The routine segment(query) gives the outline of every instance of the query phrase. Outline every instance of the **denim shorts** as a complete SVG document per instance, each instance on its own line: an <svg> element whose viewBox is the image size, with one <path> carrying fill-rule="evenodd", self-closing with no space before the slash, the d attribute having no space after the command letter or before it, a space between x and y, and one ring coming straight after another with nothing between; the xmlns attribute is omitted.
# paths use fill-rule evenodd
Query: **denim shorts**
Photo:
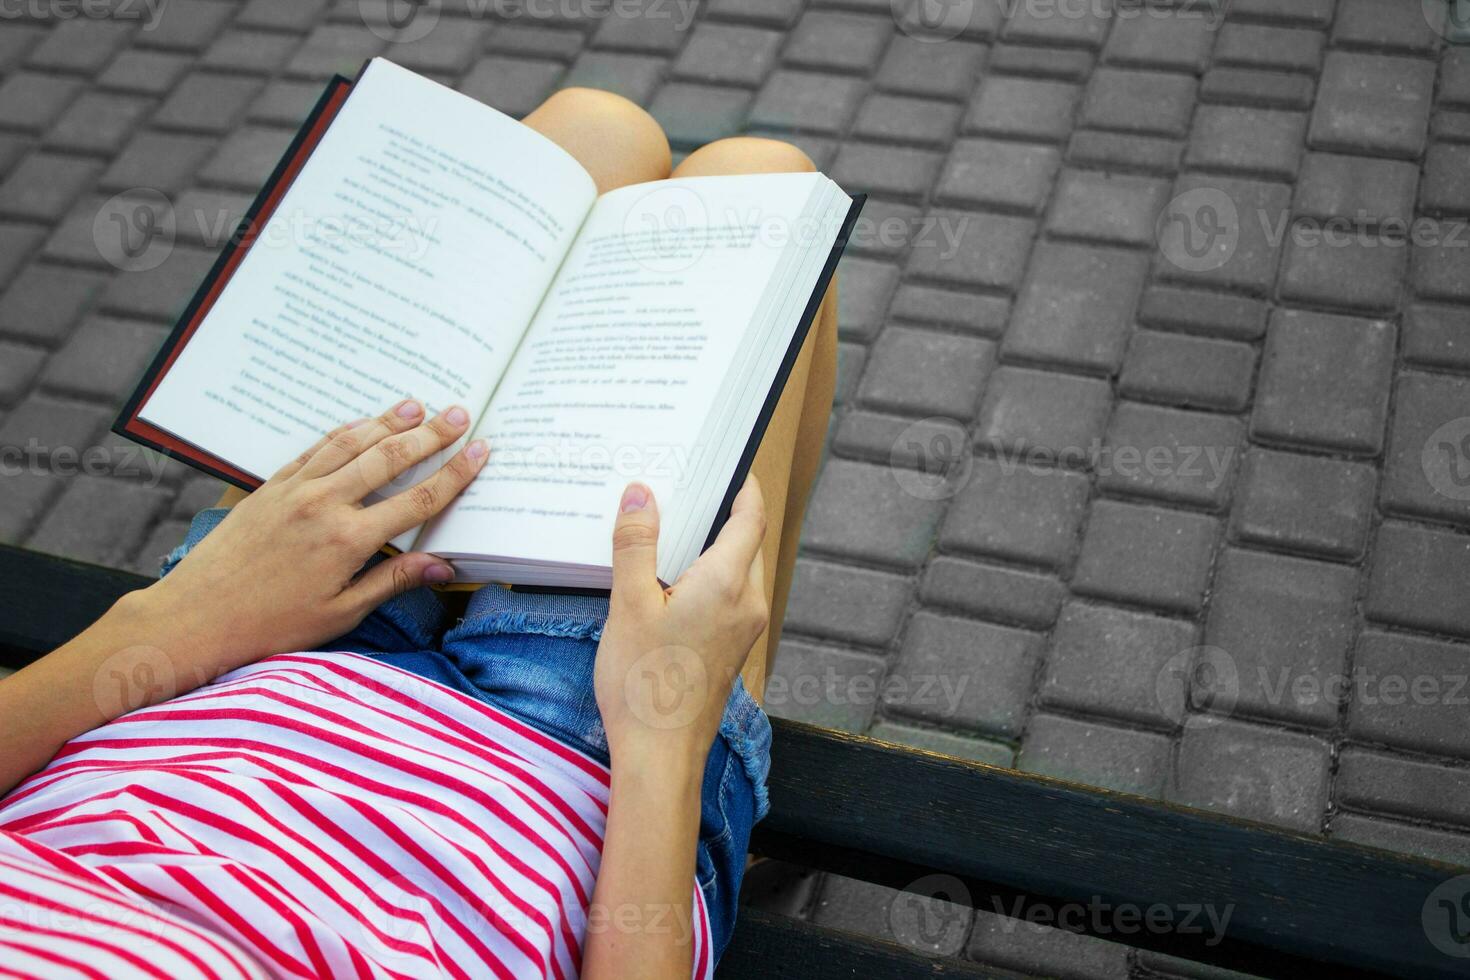
<svg viewBox="0 0 1470 980"><path fill-rule="evenodd" d="M606 596L516 591L489 585L472 594L464 618L452 623L440 597L429 589L413 590L380 606L353 631L322 648L357 652L444 684L509 713L607 765L608 747L593 688L593 663L609 605ZM737 678L705 767L696 873L708 910L717 955L723 952L732 933L751 829L768 811L766 789L771 733L767 716ZM183 543L168 556L161 571L166 574L229 513L223 508L209 508L196 515Z"/></svg>

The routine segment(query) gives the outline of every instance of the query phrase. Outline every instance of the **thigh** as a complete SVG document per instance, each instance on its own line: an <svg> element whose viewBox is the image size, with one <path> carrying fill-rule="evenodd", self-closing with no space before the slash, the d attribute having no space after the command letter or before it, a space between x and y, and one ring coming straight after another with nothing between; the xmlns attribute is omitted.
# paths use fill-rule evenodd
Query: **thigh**
<svg viewBox="0 0 1470 980"><path fill-rule="evenodd" d="M524 123L559 145L579 161L594 179L599 193L630 184L660 179L669 176L671 157L667 139L657 122L637 104L610 92L581 88L568 88L555 93L523 119Z"/></svg>

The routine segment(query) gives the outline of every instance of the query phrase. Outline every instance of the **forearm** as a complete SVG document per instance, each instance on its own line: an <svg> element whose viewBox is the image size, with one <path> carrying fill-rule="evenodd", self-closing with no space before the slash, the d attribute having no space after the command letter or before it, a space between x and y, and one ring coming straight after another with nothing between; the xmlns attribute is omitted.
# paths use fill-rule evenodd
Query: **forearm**
<svg viewBox="0 0 1470 980"><path fill-rule="evenodd" d="M191 627L186 618L163 610L154 589L124 595L103 617L71 641L0 682L0 760L0 793L7 792L28 776L45 766L66 742L125 713L191 691L229 668L207 660L209 646L203 638L190 639Z"/></svg>
<svg viewBox="0 0 1470 980"><path fill-rule="evenodd" d="M583 980L619 980L635 976L643 980L687 980L692 972L695 860L700 818L700 797L704 752L664 751L657 754L614 753L611 793L601 864L589 916L582 971Z"/></svg>

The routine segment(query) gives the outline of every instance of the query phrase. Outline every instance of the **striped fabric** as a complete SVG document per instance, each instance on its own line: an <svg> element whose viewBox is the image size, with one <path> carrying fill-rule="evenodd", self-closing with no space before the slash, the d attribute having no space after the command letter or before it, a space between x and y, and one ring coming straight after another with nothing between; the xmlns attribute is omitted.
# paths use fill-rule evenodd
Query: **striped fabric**
<svg viewBox="0 0 1470 980"><path fill-rule="evenodd" d="M226 675L189 695L132 713L69 743L49 765L0 801L0 976L106 977L426 977L571 978L577 976L606 818L609 778L607 768L491 706L394 667L344 652L279 655ZM696 978L712 977L707 914L696 886L690 908L670 917L639 909L614 911L592 927L693 930Z"/></svg>

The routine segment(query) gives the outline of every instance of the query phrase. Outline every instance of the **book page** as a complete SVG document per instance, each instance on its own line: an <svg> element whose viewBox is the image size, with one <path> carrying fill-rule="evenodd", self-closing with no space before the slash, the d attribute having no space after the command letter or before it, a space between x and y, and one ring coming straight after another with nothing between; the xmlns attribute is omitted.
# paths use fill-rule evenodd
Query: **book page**
<svg viewBox="0 0 1470 980"><path fill-rule="evenodd" d="M769 283L775 280L791 239L804 233L800 216L823 177L817 174L773 174L672 180L623 188L599 198L478 429L491 445L490 461L453 507L428 527L419 546L446 555L474 553L573 564L610 563L610 535L622 488L637 479L652 487L667 521L705 450L697 441Z"/></svg>
<svg viewBox="0 0 1470 980"><path fill-rule="evenodd" d="M590 176L570 155L534 131L472 99L381 59L374 59L355 84L344 105L216 302L140 414L146 420L264 479L335 425L382 412L401 397L418 397L433 411L457 402L478 413L488 400L597 194Z"/></svg>

